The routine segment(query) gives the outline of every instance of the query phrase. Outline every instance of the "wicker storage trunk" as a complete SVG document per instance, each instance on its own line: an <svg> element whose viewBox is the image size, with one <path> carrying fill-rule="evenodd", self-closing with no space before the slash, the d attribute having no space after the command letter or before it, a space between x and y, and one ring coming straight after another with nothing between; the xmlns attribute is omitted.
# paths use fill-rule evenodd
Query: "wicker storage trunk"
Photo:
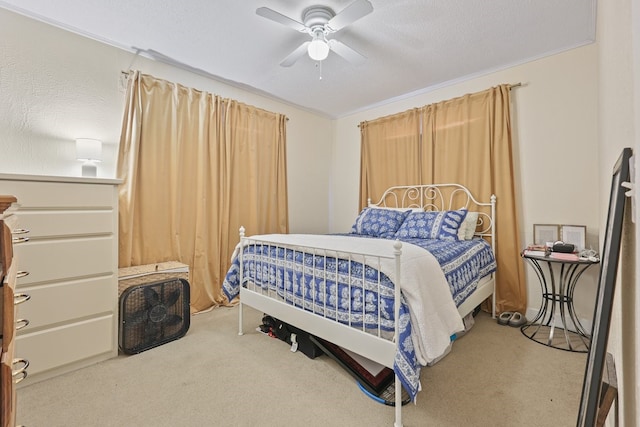
<svg viewBox="0 0 640 427"><path fill-rule="evenodd" d="M120 350L127 354L135 354L180 338L186 334L190 325L190 287L188 281L189 274L188 266L177 262L164 262L160 263L119 269L119 329L118 334Z"/></svg>
<svg viewBox="0 0 640 427"><path fill-rule="evenodd" d="M118 271L118 292L120 296L123 291L132 286L173 278L189 280L189 266L175 261L166 262L121 268Z"/></svg>

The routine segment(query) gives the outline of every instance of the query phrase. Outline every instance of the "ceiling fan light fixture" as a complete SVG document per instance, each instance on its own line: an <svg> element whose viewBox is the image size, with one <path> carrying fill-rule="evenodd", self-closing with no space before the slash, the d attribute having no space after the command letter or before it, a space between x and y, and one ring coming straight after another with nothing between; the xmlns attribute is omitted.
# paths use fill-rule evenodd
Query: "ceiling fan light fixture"
<svg viewBox="0 0 640 427"><path fill-rule="evenodd" d="M308 44L308 53L311 59L317 61L321 61L327 58L329 53L329 47L326 41L320 38L315 38Z"/></svg>

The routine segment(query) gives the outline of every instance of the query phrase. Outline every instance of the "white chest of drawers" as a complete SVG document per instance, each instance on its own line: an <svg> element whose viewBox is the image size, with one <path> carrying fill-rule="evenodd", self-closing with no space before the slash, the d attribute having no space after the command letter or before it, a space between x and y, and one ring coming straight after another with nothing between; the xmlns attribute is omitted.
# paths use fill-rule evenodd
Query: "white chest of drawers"
<svg viewBox="0 0 640 427"><path fill-rule="evenodd" d="M16 349L21 354L29 354L29 374L21 386L79 368L117 355L117 261L117 238L118 228L117 189L120 181L111 179L9 175L0 174L0 193L17 196L19 206L16 212L18 227L28 229L29 241L13 247L21 271L29 273L17 279L16 291L30 294L31 300L20 308L20 316L29 319L29 325L19 331L16 338Z"/></svg>

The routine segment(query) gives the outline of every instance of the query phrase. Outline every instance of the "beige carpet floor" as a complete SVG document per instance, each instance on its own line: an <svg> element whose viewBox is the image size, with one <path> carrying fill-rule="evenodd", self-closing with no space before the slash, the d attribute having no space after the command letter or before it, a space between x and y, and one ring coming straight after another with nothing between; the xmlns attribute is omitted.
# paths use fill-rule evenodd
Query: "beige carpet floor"
<svg viewBox="0 0 640 427"><path fill-rule="evenodd" d="M237 308L218 308L210 312L193 316L191 328L185 337L133 356L121 356L74 372L22 387L18 391L17 423L30 427L83 426L298 426L393 426L394 409L374 401L360 391L354 379L334 361L324 356L312 360L300 353L291 353L287 344L254 331L261 321L261 313L245 308L245 336L237 336ZM406 427L431 426L498 426L511 427L576 426L586 355L549 348L525 338L517 328L499 325L485 313L480 313L472 330L456 342L451 353L434 366L421 370L422 389L416 403L403 406L403 422Z"/></svg>

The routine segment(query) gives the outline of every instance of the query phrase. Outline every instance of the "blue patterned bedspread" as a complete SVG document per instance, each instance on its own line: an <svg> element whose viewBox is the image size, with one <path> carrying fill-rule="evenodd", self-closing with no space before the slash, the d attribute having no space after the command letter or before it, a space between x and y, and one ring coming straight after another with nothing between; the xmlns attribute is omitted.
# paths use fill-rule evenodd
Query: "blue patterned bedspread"
<svg viewBox="0 0 640 427"><path fill-rule="evenodd" d="M421 247L432 253L441 266L444 273L457 307L461 305L472 292L476 289L480 279L496 271L496 262L490 245L486 240L478 238L473 240L457 241L449 241L433 239L403 239L404 242L411 243Z"/></svg>
<svg viewBox="0 0 640 427"><path fill-rule="evenodd" d="M263 245L245 247L243 255L245 281L250 280L264 290L277 293L279 297L294 305L362 330L363 321L367 330L376 331L379 322L383 331L394 331L394 313L393 309L394 285L386 276L375 269L355 261L336 260L331 258ZM456 306L462 304L469 294L475 290L480 279L495 270L496 265L490 245L482 238L468 241L449 241L425 239L404 239L403 241L423 248L432 253L443 270ZM403 296L400 308L400 346L394 362L394 370L414 401L420 387L420 368L411 340L412 327L408 307ZM239 294L239 257L235 257L223 283L223 290L230 302ZM379 293L377 286L379 275L382 283ZM349 271L356 280L347 281Z"/></svg>

